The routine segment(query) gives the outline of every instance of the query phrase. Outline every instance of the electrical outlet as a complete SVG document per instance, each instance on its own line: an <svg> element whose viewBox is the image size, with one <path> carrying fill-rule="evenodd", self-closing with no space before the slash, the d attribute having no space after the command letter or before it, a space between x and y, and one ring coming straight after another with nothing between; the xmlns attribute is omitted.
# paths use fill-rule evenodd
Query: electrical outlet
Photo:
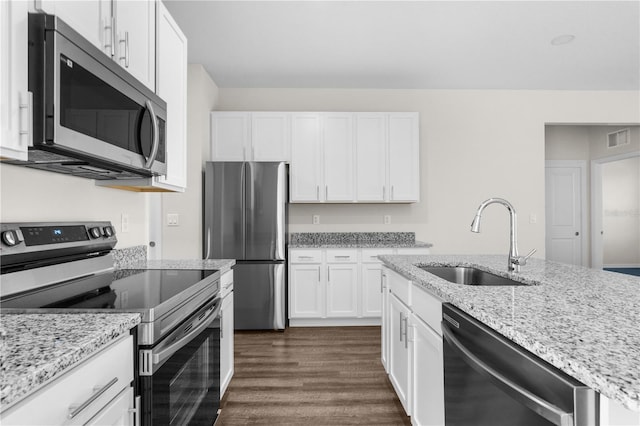
<svg viewBox="0 0 640 426"><path fill-rule="evenodd" d="M383 218L383 223L386 224L390 224L391 222L391 216L389 215L384 215Z"/></svg>
<svg viewBox="0 0 640 426"><path fill-rule="evenodd" d="M121 216L121 228L120 232L123 233L128 233L129 231L129 224L130 220L129 219L129 215L126 213L122 213Z"/></svg>
<svg viewBox="0 0 640 426"><path fill-rule="evenodd" d="M167 222L168 226L179 226L179 214L167 214Z"/></svg>
<svg viewBox="0 0 640 426"><path fill-rule="evenodd" d="M536 224L537 222L537 215L534 213L530 213L529 219L529 223L532 224Z"/></svg>
<svg viewBox="0 0 640 426"><path fill-rule="evenodd" d="M312 218L312 223L315 224L319 224L320 222L320 216L318 215L313 215Z"/></svg>

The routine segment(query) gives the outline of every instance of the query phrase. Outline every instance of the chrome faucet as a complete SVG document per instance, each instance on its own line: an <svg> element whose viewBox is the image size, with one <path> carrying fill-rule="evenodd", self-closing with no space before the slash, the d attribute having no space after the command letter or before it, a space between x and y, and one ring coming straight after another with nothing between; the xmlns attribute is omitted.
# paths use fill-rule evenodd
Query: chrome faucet
<svg viewBox="0 0 640 426"><path fill-rule="evenodd" d="M517 246L517 218L515 208L507 201L500 198L491 198L484 201L479 207L471 225L471 232L480 233L480 223L482 212L488 205L496 203L500 204L506 207L509 212L510 218L510 244L508 260L508 272L520 272L520 266L525 265L527 260L537 251L534 249L525 256L519 256Z"/></svg>

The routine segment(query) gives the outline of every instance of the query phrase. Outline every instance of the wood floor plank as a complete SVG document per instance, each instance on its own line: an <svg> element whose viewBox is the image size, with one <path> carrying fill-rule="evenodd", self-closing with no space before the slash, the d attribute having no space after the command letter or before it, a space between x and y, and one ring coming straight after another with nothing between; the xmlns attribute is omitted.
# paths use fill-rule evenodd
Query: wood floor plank
<svg viewBox="0 0 640 426"><path fill-rule="evenodd" d="M388 379L380 360L380 327L316 327L310 328L288 328L283 332L261 331L239 331L235 333L235 372L221 405L222 411L217 424L224 426L249 425L410 425L410 420L406 415Z"/></svg>

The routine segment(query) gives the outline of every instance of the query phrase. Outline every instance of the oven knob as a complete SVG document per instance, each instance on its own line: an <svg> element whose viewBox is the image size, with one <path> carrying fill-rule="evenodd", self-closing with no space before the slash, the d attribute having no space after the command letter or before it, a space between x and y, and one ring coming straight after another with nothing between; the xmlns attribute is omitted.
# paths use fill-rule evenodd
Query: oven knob
<svg viewBox="0 0 640 426"><path fill-rule="evenodd" d="M106 238L109 238L115 235L115 231L113 227L111 226L107 226L103 228L103 233Z"/></svg>
<svg viewBox="0 0 640 426"><path fill-rule="evenodd" d="M21 242L22 240L15 230L10 230L2 232L2 241L8 246L14 246Z"/></svg>
<svg viewBox="0 0 640 426"><path fill-rule="evenodd" d="M99 227L93 227L89 229L89 232L92 238L100 238L102 235L102 233Z"/></svg>

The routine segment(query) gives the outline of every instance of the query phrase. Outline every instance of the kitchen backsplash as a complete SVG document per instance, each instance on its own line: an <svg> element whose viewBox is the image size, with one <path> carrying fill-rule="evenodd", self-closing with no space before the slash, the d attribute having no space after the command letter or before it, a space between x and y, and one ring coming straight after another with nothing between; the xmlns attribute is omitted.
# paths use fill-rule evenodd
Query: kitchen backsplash
<svg viewBox="0 0 640 426"><path fill-rule="evenodd" d="M334 244L338 245L343 244L371 244L382 243L387 244L392 243L396 243L404 245L415 243L415 232L365 232L355 233L337 232L335 233L291 233L289 238L292 245L319 245Z"/></svg>
<svg viewBox="0 0 640 426"><path fill-rule="evenodd" d="M114 268L119 269L128 266L147 259L147 245L141 245L132 247L120 249L115 249L111 251L114 259Z"/></svg>

